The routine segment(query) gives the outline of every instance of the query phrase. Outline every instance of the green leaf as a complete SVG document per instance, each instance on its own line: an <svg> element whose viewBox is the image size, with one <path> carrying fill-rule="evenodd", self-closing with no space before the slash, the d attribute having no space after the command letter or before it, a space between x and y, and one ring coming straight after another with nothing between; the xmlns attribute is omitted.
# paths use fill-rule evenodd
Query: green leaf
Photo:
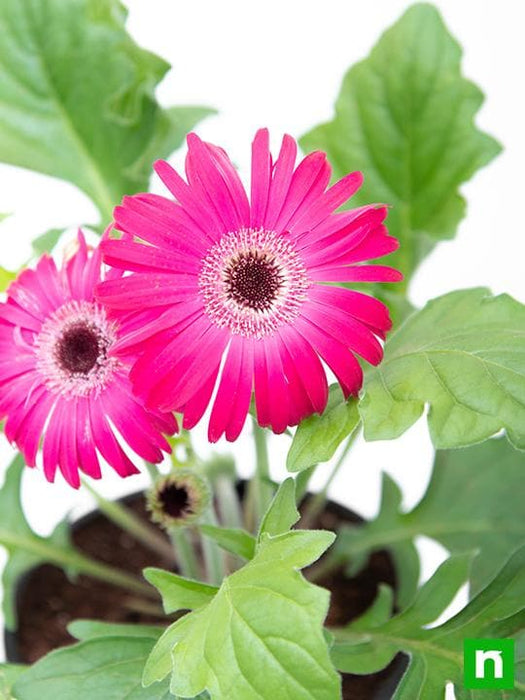
<svg viewBox="0 0 525 700"><path fill-rule="evenodd" d="M320 415L315 414L302 421L296 430L290 450L287 457L287 469L292 472L301 471L317 463L328 461L334 454L339 445L355 428L360 420L355 399L345 401L338 385L331 385L328 402L324 412Z"/></svg>
<svg viewBox="0 0 525 700"><path fill-rule="evenodd" d="M15 700L11 693L12 687L17 678L26 670L27 666L20 664L15 664L5 663L0 665L0 696L1 700Z"/></svg>
<svg viewBox="0 0 525 700"><path fill-rule="evenodd" d="M81 700L91 700L98 698L105 700L152 700L173 700L166 681L148 689L143 688L141 682L142 669L154 643L154 639L126 636L91 639L74 645L62 648L50 653L22 674L15 683L14 692L17 700L55 700L59 698Z"/></svg>
<svg viewBox="0 0 525 700"><path fill-rule="evenodd" d="M275 536L287 532L298 522L300 515L296 506L295 483L292 478L288 478L281 483L261 522L258 539L260 541L263 535Z"/></svg>
<svg viewBox="0 0 525 700"><path fill-rule="evenodd" d="M70 181L86 193L98 207L103 222L110 222L112 209L124 195L147 189L152 160L164 157L179 146L187 130L212 111L197 107L162 109L154 97L155 88L170 67L166 62L136 45L124 28L126 12L118 0L7 0L0 4L0 30L3 38L0 57L0 160Z"/></svg>
<svg viewBox="0 0 525 700"><path fill-rule="evenodd" d="M202 533L214 541L222 548L231 553L248 560L254 557L256 542L254 536L242 529L238 528L225 528L209 524L204 524L199 526Z"/></svg>
<svg viewBox="0 0 525 700"><path fill-rule="evenodd" d="M405 577L410 579L409 588L413 591L419 576L419 569L409 576L399 558L399 549L403 547L415 550L414 539L422 535L435 539L453 553L476 548L480 552L474 561L471 573L471 592L476 593L491 580L511 554L525 542L525 506L522 494L525 465L525 455L511 447L505 439L499 438L466 449L438 452L429 486L420 503L409 513L402 513L400 491L390 477L384 474L382 502L379 514L375 519L359 527L347 527L342 530L329 556L343 560L365 562L370 552L387 547L393 552L402 587ZM408 593L397 600L403 608L412 596Z"/></svg>
<svg viewBox="0 0 525 700"><path fill-rule="evenodd" d="M36 256L40 256L45 253L50 253L57 244L65 229L60 229L54 228L47 231L32 241L31 245Z"/></svg>
<svg viewBox="0 0 525 700"><path fill-rule="evenodd" d="M68 633L80 641L84 641L101 637L135 637L150 638L156 641L164 631L163 627L151 625L111 623L96 620L78 619L68 625Z"/></svg>
<svg viewBox="0 0 525 700"><path fill-rule="evenodd" d="M388 219L389 230L401 243L399 250L388 261L404 273L406 286L415 268L440 240L453 238L465 211L465 202L458 192L458 187L502 150L495 140L475 127L473 120L483 101L483 94L474 84L464 78L460 73L461 48L448 31L436 9L429 4L415 4L381 38L367 59L353 66L346 75L336 105L334 119L303 136L300 142L305 150L320 149L326 151L337 179L354 170L362 170L365 177L363 188L353 197L352 206L384 201L392 206Z"/></svg>
<svg viewBox="0 0 525 700"><path fill-rule="evenodd" d="M43 563L50 563L63 568L69 576L82 573L145 595L150 593L149 587L130 574L111 567L76 551L70 543L68 521L60 522L49 537L42 537L34 533L25 518L20 499L20 488L24 465L23 457L19 455L13 460L6 473L4 483L0 491L0 545L8 551L8 559L2 575L3 598L2 605L7 629L13 630L16 626L15 605L15 591L18 580L27 571Z"/></svg>
<svg viewBox="0 0 525 700"><path fill-rule="evenodd" d="M334 700L340 697L340 679L331 664L322 625L328 609L329 593L306 581L297 570L315 561L333 541L333 534L327 532L293 531L274 537L264 536L254 558L241 569L226 578L217 594L207 606L185 616L173 624L160 639L147 662L144 675L145 685L160 680L171 671L171 692L187 697L207 689L211 696L231 700L272 699L280 697L314 700Z"/></svg>
<svg viewBox="0 0 525 700"><path fill-rule="evenodd" d="M159 569L155 568L147 568L142 572L146 580L158 590L162 598L164 609L167 614L180 610L195 609L203 606L207 604L211 601L219 588L206 584Z"/></svg>
<svg viewBox="0 0 525 700"><path fill-rule="evenodd" d="M364 397L359 407L367 440L390 439L400 436L422 415L425 404L429 404L428 422L432 441L437 448L463 447L484 440L504 428L512 444L525 449L525 306L507 295L491 296L487 289L479 288L452 292L431 301L420 311L411 316L387 341L383 363L366 374Z"/></svg>
<svg viewBox="0 0 525 700"><path fill-rule="evenodd" d="M411 700L416 697L426 700L436 700L444 697L446 682L453 682L459 698L473 697L465 694L463 686L463 642L465 638L501 638L511 636L523 628L525 592L525 547L516 552L492 582L457 615L440 626L428 629L423 627L424 621L444 610L465 579L469 556L455 556L443 564L419 592L412 606L379 626L364 626L357 621L343 630L335 631L336 640L332 648L332 657L338 669L353 673L369 673L379 671L401 650L410 656L409 667L395 695L396 699ZM517 680L511 698L525 698L525 685Z"/></svg>
<svg viewBox="0 0 525 700"><path fill-rule="evenodd" d="M5 292L12 281L16 278L17 274L18 273L10 271L0 266L0 292Z"/></svg>
<svg viewBox="0 0 525 700"><path fill-rule="evenodd" d="M51 545L58 548L64 552L73 551L69 544L69 531L66 523L60 523L49 538L43 538L34 534L26 520L20 501L20 488L24 465L22 455L17 455L6 472L4 483L0 492L0 544L7 549L9 556L2 575L3 600L2 607L7 629L12 630L16 627L16 617L15 594L17 582L25 572L48 560L41 546Z"/></svg>

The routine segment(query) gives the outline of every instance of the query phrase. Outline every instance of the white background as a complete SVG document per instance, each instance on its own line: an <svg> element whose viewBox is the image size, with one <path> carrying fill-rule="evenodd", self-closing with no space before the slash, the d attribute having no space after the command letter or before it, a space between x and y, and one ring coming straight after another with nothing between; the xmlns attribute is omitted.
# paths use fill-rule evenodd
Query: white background
<svg viewBox="0 0 525 700"><path fill-rule="evenodd" d="M259 3L236 0L181 1L163 0L128 0L130 32L140 44L165 57L174 67L157 91L163 104L201 104L215 107L220 113L198 126L199 135L226 148L247 178L251 138L259 126L269 126L276 147L284 131L297 137L320 122L330 119L343 74L349 66L366 55L382 31L395 21L408 5L404 0L375 0L371 2L328 0L321 2L270 0ZM525 303L523 216L523 164L525 160L525 104L523 99L525 4L522 0L438 0L448 27L464 46L464 73L481 87L487 98L477 124L498 138L506 148L503 154L462 189L468 201L468 214L453 242L442 243L421 267L412 286L412 301L418 305L453 288L487 285L495 292L507 291ZM14 269L30 255L30 240L50 227L69 226L96 220L96 213L87 198L75 188L55 179L0 165L0 211L14 214L0 226L0 264ZM396 443L358 444L348 464L332 484L331 495L366 516L373 516L377 509L381 471L386 470L403 486L405 507L410 508L421 498L429 478L432 453L425 422L421 421ZM39 532L47 533L60 517L71 511L74 516L88 507L89 497L62 484L48 485L39 471L26 470L23 499L31 522ZM99 489L109 496L135 490L147 482L141 476L122 481L109 470ZM236 445L219 444L219 449L237 454L242 473L249 473L253 463L250 437L246 429ZM431 542L422 542L424 577L428 576L443 557L443 549ZM283 472L287 437L271 438L272 472L278 478ZM203 454L208 454L204 429L196 431L197 448ZM7 464L13 451L4 441L0 445L1 464ZM172 159L177 166L182 162L183 150ZM317 480L327 473L328 467L318 469ZM163 191L156 182L153 189Z"/></svg>

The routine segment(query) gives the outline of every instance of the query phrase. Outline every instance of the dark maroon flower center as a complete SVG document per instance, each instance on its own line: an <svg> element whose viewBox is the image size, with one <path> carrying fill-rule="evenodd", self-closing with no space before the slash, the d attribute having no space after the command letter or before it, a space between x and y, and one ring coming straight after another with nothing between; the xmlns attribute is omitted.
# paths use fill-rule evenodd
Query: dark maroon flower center
<svg viewBox="0 0 525 700"><path fill-rule="evenodd" d="M163 489L159 492L158 496L163 512L173 518L180 518L193 513L192 503L187 489L183 486L178 486L174 484L166 484Z"/></svg>
<svg viewBox="0 0 525 700"><path fill-rule="evenodd" d="M56 349L57 360L63 369L76 374L88 374L98 362L100 357L104 354L100 336L95 329L82 324L83 325L74 326L66 330L58 341Z"/></svg>
<svg viewBox="0 0 525 700"><path fill-rule="evenodd" d="M271 257L257 251L249 251L238 254L230 263L225 272L226 289L228 296L241 306L250 308L259 311L263 311L271 308L283 284L283 276L279 267Z"/></svg>

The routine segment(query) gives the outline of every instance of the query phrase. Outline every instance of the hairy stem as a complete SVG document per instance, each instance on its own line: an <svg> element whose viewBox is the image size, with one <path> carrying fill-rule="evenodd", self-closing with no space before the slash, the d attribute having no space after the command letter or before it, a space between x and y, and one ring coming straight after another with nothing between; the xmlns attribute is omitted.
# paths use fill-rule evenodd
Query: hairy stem
<svg viewBox="0 0 525 700"><path fill-rule="evenodd" d="M199 580L201 574L198 561L191 537L191 533L188 528L180 527L173 527L169 532L175 553L176 561L179 566L181 574L186 577Z"/></svg>
<svg viewBox="0 0 525 700"><path fill-rule="evenodd" d="M311 527L319 514L323 509L327 500L329 487L344 463L349 452L356 439L359 434L359 424L350 435L338 459L334 465L326 481L324 486L308 503L305 509L302 519L302 526L305 528Z"/></svg>
<svg viewBox="0 0 525 700"><path fill-rule="evenodd" d="M246 500L245 517L246 528L250 531L255 531L273 496L273 489L270 481L269 462L267 444L267 432L257 424L254 419L254 435L256 462L256 467L255 472L249 483Z"/></svg>
<svg viewBox="0 0 525 700"><path fill-rule="evenodd" d="M99 493L83 480L83 485L91 494L94 498L100 510L113 522L126 531L150 549L168 560L173 560L173 551L170 545L157 529L145 522L130 509L115 501L109 501L103 498Z"/></svg>

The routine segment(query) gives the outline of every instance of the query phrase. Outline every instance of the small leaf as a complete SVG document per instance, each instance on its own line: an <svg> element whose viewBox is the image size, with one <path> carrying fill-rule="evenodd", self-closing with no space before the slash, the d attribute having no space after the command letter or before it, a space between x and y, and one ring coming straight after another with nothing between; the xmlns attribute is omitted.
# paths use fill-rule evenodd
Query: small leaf
<svg viewBox="0 0 525 700"><path fill-rule="evenodd" d="M259 541L263 534L274 536L287 532L298 522L300 515L296 507L295 484L293 478L288 478L281 483L261 522L259 533Z"/></svg>
<svg viewBox="0 0 525 700"><path fill-rule="evenodd" d="M78 619L68 625L68 633L79 641L84 641L101 637L136 637L149 638L156 640L160 637L165 628L159 626L136 624L132 624L110 623L96 620Z"/></svg>
<svg viewBox="0 0 525 700"><path fill-rule="evenodd" d="M255 552L256 540L251 534L244 530L236 528L225 528L208 524L204 524L200 526L201 532L206 536L212 539L222 548L231 553L248 560L252 558Z"/></svg>
<svg viewBox="0 0 525 700"><path fill-rule="evenodd" d="M422 627L423 621L431 616L424 608L428 605L433 617L443 610L460 586L465 575L468 556L455 558L451 565L444 564L420 591L412 607L378 626L364 626L359 620L340 631L334 630L335 642L332 648L332 658L340 670L353 673L371 673L383 669L400 650L410 656L409 666L394 697L400 700L411 700L415 697L432 700L444 697L446 683L453 682L458 697L465 698L463 684L463 643L465 638L503 638L512 636L523 629L525 590L525 547L516 552L492 582L455 616L440 626L429 629ZM512 698L525 698L525 685L516 679Z"/></svg>
<svg viewBox="0 0 525 700"><path fill-rule="evenodd" d="M190 579L156 568L147 568L142 572L146 580L158 590L162 598L164 609L167 614L180 610L193 609L198 608L209 603L216 593L218 589L214 586L206 584Z"/></svg>
<svg viewBox="0 0 525 700"><path fill-rule="evenodd" d="M512 444L525 449L525 306L507 295L493 297L485 288L451 292L430 302L412 317L387 341L383 363L367 374L364 397L359 407L367 440L392 439L402 434L422 415L425 405L429 403L428 421L433 444L440 449L466 446L486 439L504 428Z"/></svg>
<svg viewBox="0 0 525 700"><path fill-rule="evenodd" d="M417 266L441 239L452 239L465 212L465 203L458 191L460 185L470 179L477 170L492 160L502 150L497 142L474 126L474 117L483 102L482 92L460 73L461 49L444 24L437 10L430 4L415 4L380 39L368 58L352 67L346 75L337 101L334 120L316 128L301 138L301 144L305 150L320 149L327 152L337 179L354 170L362 170L365 176L364 185L352 200L352 207L377 201L392 205L388 220L389 231L401 242L400 249L389 258L389 263L403 271L406 285Z"/></svg>
<svg viewBox="0 0 525 700"><path fill-rule="evenodd" d="M149 689L143 688L141 682L142 669L154 643L154 639L128 636L95 638L51 652L31 667L19 677L14 686L14 693L17 700L55 700L60 699L91 700L98 698L105 700L152 700L173 700L166 681Z"/></svg>
<svg viewBox="0 0 525 700"><path fill-rule="evenodd" d="M153 160L166 156L179 146L187 130L210 111L200 107L161 108L154 96L155 88L170 66L157 56L140 48L125 30L126 11L118 0L6 0L0 4L0 24L3 40L0 50L0 160L70 181L86 193L98 207L103 224L110 221L112 210L124 195L146 190Z"/></svg>
<svg viewBox="0 0 525 700"><path fill-rule="evenodd" d="M331 385L328 403L324 412L320 415L315 414L302 421L296 430L290 450L287 457L287 470L293 472L301 471L317 463L328 461L334 454L340 444L356 427L359 421L359 416L355 399L344 400L338 385Z"/></svg>
<svg viewBox="0 0 525 700"><path fill-rule="evenodd" d="M160 639L147 662L144 674L145 685L160 680L171 671L171 692L185 697L194 695L207 689L212 697L240 700L286 697L308 700L335 700L340 697L340 680L331 665L322 625L328 609L328 592L306 581L296 570L316 560L333 540L333 534L325 532L293 531L274 537L264 535L254 558L241 569L226 578L213 600L205 607L188 614L175 622Z"/></svg>

